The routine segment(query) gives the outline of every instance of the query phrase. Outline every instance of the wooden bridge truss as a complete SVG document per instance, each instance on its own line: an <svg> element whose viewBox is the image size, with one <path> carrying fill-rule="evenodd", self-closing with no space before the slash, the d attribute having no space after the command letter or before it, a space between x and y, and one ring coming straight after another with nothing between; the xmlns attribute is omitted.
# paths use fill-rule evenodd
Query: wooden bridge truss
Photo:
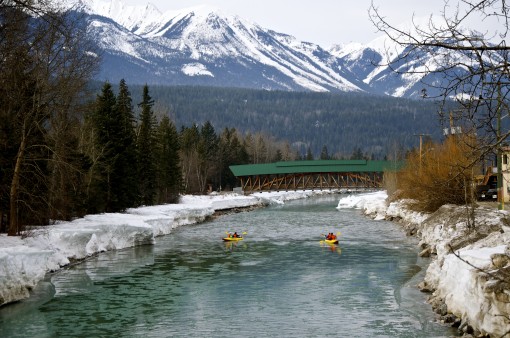
<svg viewBox="0 0 510 338"><path fill-rule="evenodd" d="M286 174L274 174L258 175L239 177L243 191L247 192L266 191L310 190L319 189L366 189L381 188L383 181L383 173L379 172L363 173L356 173L352 172L342 173L331 172L327 173L308 173Z"/></svg>

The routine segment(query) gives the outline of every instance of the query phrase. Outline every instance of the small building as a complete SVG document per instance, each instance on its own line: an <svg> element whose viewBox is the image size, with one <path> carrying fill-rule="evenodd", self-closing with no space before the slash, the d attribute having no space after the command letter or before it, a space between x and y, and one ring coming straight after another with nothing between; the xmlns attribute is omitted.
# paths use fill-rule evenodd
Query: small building
<svg viewBox="0 0 510 338"><path fill-rule="evenodd" d="M510 152L510 147L506 146L501 148L502 152L502 187L503 201L505 202L509 202L510 200L510 166L509 162ZM497 173L497 168L496 170L496 175Z"/></svg>
<svg viewBox="0 0 510 338"><path fill-rule="evenodd" d="M503 200L505 203L510 201L510 165L509 161L510 153L510 147L502 147L502 161L501 165L502 177L502 187L501 191ZM498 186L498 170L497 166L489 166L483 175L479 175L474 179L479 187L485 187L485 190L490 189L496 189Z"/></svg>

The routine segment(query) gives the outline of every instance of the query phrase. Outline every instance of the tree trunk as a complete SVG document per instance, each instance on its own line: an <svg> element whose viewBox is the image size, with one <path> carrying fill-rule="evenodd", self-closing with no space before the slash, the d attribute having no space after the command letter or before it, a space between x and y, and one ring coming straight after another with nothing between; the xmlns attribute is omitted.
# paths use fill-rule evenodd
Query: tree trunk
<svg viewBox="0 0 510 338"><path fill-rule="evenodd" d="M18 197L19 191L21 171L21 167L23 162L26 146L26 141L25 128L23 128L21 141L16 158L16 162L13 174L10 191L10 214L9 221L8 236L15 236L19 234L19 224L17 208Z"/></svg>

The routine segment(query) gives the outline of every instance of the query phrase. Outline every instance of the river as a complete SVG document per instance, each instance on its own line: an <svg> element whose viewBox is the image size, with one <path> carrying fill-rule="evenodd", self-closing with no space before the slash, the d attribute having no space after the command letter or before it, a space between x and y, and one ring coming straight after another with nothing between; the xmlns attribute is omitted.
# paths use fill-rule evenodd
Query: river
<svg viewBox="0 0 510 338"><path fill-rule="evenodd" d="M157 244L102 254L48 276L38 286L29 299L0 308L0 337L309 337L451 337L456 331L437 323L424 295L414 287L422 278L428 261L417 256L416 240L405 236L400 228L392 222L369 220L357 210L336 210L339 194L288 202L251 211L221 216L201 224L180 227L170 235L157 238ZM321 234L340 231L340 245L332 246L321 243ZM221 239L227 231L246 232L244 240L236 243L224 243Z"/></svg>

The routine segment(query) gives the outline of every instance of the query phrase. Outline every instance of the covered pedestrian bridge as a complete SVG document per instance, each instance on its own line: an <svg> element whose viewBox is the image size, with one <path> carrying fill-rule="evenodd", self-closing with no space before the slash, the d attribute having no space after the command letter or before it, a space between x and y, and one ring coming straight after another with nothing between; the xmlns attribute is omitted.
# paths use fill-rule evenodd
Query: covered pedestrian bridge
<svg viewBox="0 0 510 338"><path fill-rule="evenodd" d="M374 189L383 188L384 172L397 170L401 167L402 163L391 161L345 160L314 160L310 161L293 161L246 165L234 165L229 167L232 172L240 181L243 192L270 191L277 191L321 189Z"/></svg>

